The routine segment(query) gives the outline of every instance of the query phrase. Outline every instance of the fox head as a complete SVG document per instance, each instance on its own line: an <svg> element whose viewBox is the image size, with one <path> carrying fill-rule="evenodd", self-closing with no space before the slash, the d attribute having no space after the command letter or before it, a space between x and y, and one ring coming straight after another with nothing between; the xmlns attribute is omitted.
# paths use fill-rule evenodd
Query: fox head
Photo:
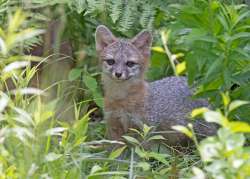
<svg viewBox="0 0 250 179"><path fill-rule="evenodd" d="M103 73L113 80L121 82L133 79L144 78L144 73L147 68L150 55L150 50L152 39L151 33L145 30L141 32L131 39L123 39L115 37L112 33L107 27L101 25L97 27L95 36L96 44L96 50L102 64L102 69Z"/></svg>

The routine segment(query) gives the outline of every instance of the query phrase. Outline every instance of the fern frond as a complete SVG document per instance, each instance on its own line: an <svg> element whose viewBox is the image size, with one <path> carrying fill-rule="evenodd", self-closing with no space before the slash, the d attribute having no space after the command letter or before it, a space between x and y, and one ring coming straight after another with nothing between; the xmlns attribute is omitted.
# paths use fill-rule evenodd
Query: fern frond
<svg viewBox="0 0 250 179"><path fill-rule="evenodd" d="M110 14L108 15L110 16L113 23L116 23L117 21L121 16L123 9L123 0L119 0L113 1L112 0L109 2L109 6L108 4Z"/></svg>
<svg viewBox="0 0 250 179"><path fill-rule="evenodd" d="M106 1L104 0L87 0L87 5L88 7L86 13L85 11L85 15L88 14L95 14L97 12L101 12L105 9L106 3Z"/></svg>
<svg viewBox="0 0 250 179"><path fill-rule="evenodd" d="M135 21L136 13L136 6L133 4L128 3L125 8L122 16L120 22L119 20L120 30L123 32L127 32L130 28L131 30L131 28Z"/></svg>
<svg viewBox="0 0 250 179"><path fill-rule="evenodd" d="M153 29L152 28L155 17L155 9L152 5L148 4L144 6L143 5L142 10L143 10L140 18L140 23L143 28Z"/></svg>
<svg viewBox="0 0 250 179"><path fill-rule="evenodd" d="M125 33L134 28L140 27L150 29L152 29L154 24L156 13L159 10L163 9L167 6L165 1L159 0L155 0L152 2L147 0L143 1L134 0L136 1L128 0L75 0L71 0L73 1L86 2L85 9L86 10L84 15L90 14L91 16L95 16L101 14L109 17L111 22L119 26L116 26L118 31ZM77 7L79 8L75 8L78 12L78 13L82 12L83 8ZM106 12L103 14L104 10ZM136 27L133 26L136 25Z"/></svg>
<svg viewBox="0 0 250 179"><path fill-rule="evenodd" d="M68 2L68 6L72 9L77 11L78 14L79 12L79 14L83 12L85 10L86 10L87 5L86 4L86 0L72 0Z"/></svg>

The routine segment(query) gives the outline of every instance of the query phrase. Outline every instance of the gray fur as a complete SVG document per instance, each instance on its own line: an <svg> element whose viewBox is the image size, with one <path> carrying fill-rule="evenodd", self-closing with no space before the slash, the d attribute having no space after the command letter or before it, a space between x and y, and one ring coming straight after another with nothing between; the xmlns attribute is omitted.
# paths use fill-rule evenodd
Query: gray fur
<svg viewBox="0 0 250 179"><path fill-rule="evenodd" d="M208 101L201 99L191 99L192 95L187 83L187 79L184 77L169 77L150 83L149 84L147 100L145 103L145 108L148 116L147 120L147 124L153 126L157 126L157 131L163 134L170 144L175 144L179 137L179 142L181 143L185 140L183 136L172 130L171 127L175 125L180 125L187 126L188 123L193 123L194 129L199 138L205 136L212 135L216 132L217 128L214 124L208 123L201 119L197 119L193 122L190 118L190 114L193 109L201 107L208 107Z"/></svg>
<svg viewBox="0 0 250 179"><path fill-rule="evenodd" d="M188 119L188 114L192 109L208 105L207 101L201 100L191 100L191 93L188 87L186 77L169 77L150 83L149 84L149 92L148 101L146 107L149 116L148 120L154 122L158 122L162 119L168 118L171 119L179 119L184 117Z"/></svg>

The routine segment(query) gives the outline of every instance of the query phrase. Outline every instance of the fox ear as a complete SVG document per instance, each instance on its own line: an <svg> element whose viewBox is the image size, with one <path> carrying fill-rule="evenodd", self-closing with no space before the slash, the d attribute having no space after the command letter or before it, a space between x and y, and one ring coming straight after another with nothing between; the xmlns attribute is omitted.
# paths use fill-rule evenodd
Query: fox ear
<svg viewBox="0 0 250 179"><path fill-rule="evenodd" d="M107 27L103 25L99 25L96 30L95 37L96 44L96 48L97 52L101 52L104 48L115 41L116 39L114 35L112 33Z"/></svg>
<svg viewBox="0 0 250 179"><path fill-rule="evenodd" d="M137 47L142 54L145 58L149 58L150 56L150 50L152 42L152 36L150 32L145 30L142 31L134 37L131 41L134 46Z"/></svg>

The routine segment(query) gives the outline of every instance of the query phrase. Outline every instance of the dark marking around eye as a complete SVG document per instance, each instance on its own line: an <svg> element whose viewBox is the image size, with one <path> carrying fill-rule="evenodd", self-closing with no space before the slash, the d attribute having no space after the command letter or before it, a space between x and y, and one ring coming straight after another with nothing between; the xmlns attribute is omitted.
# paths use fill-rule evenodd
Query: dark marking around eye
<svg viewBox="0 0 250 179"><path fill-rule="evenodd" d="M105 62L109 65L114 65L115 64L115 60L113 59L106 59Z"/></svg>
<svg viewBox="0 0 250 179"><path fill-rule="evenodd" d="M132 61L127 61L126 64L128 67L134 67L132 66L136 65L136 63Z"/></svg>

